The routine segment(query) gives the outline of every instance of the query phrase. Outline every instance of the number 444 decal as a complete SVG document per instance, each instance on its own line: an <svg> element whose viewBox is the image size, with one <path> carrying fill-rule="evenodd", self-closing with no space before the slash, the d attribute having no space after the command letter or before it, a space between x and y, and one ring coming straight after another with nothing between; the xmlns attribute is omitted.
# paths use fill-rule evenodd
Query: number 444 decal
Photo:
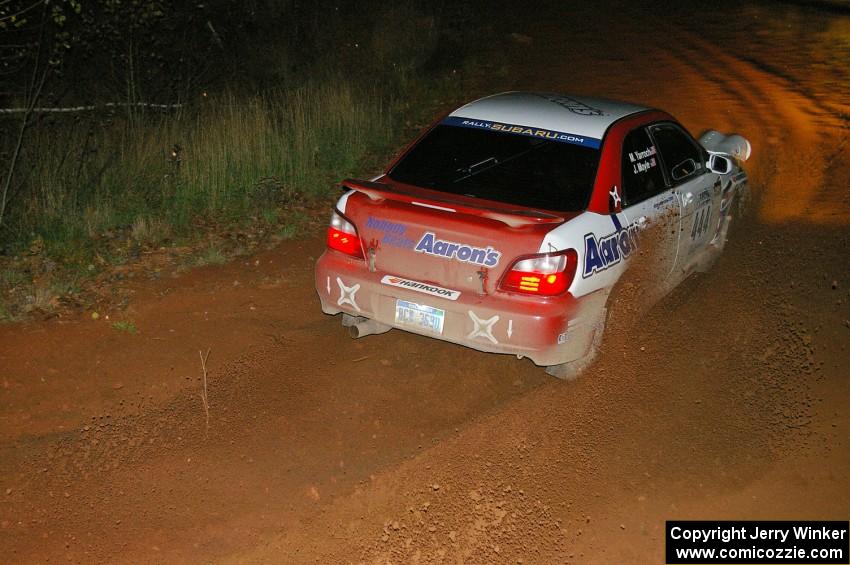
<svg viewBox="0 0 850 565"><path fill-rule="evenodd" d="M709 222L711 217L711 206L709 205L700 209L695 212L696 216L693 225L691 233L691 239L694 240L700 239L707 231L709 226Z"/></svg>

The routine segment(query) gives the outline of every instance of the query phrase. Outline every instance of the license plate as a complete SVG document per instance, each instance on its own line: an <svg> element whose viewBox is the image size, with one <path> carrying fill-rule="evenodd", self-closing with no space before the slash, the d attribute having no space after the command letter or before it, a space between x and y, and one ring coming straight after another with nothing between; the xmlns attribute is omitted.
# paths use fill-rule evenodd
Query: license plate
<svg viewBox="0 0 850 565"><path fill-rule="evenodd" d="M395 319L396 323L426 329L441 334L443 330L445 311L440 309L403 300L397 299L396 306Z"/></svg>

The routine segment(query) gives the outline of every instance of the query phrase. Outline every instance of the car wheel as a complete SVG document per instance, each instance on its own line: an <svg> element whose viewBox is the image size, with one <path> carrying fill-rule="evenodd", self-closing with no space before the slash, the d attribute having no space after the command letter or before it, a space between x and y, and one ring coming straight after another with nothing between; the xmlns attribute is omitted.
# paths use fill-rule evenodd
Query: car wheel
<svg viewBox="0 0 850 565"><path fill-rule="evenodd" d="M546 373L559 379L566 381L572 381L577 379L583 371L591 365L596 358L600 349L604 332L605 325L607 318L607 308L603 308L603 310L593 329L593 335L590 346L587 352L584 356L569 362L557 365L547 366L545 369Z"/></svg>

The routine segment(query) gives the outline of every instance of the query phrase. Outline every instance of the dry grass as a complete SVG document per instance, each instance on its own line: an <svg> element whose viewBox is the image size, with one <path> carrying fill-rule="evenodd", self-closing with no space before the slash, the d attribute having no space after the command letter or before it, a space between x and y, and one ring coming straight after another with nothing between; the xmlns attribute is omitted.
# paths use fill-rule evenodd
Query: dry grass
<svg viewBox="0 0 850 565"><path fill-rule="evenodd" d="M227 261L227 257L220 247L213 245L200 252L194 259L194 266L199 266L197 267L212 265L219 265L223 264Z"/></svg>
<svg viewBox="0 0 850 565"><path fill-rule="evenodd" d="M195 112L151 117L142 122L116 121L93 132L70 128L59 136L35 131L33 145L39 152L28 156L30 171L28 197L18 205L17 230L44 234L46 241L93 236L108 230L130 228L133 240L153 245L173 232L185 231L193 218L200 216L228 220L254 214L272 204L286 203L296 196L306 197L323 195L338 178L352 171L364 155L386 145L393 129L386 101L373 92L355 88L341 78L320 83L243 99L229 94L207 102Z"/></svg>
<svg viewBox="0 0 850 565"><path fill-rule="evenodd" d="M153 246L157 245L167 238L171 235L171 227L165 220L158 218L147 218L143 216L138 216L134 221L131 227L130 234L133 240L138 243Z"/></svg>
<svg viewBox="0 0 850 565"><path fill-rule="evenodd" d="M36 286L32 288L32 292L27 296L28 302L26 310L30 311L51 312L56 305L57 297L51 288L42 286Z"/></svg>

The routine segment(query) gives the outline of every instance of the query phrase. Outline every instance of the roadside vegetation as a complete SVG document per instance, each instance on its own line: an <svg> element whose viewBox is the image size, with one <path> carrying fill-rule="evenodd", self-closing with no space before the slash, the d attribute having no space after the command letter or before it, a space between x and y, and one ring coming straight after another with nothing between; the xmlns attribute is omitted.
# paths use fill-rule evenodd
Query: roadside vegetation
<svg viewBox="0 0 850 565"><path fill-rule="evenodd" d="M31 142L39 150L28 159L28 195L16 204L10 228L21 235L34 234L43 238L47 252L68 253L68 247L112 230L123 230L140 245L157 245L185 232L198 217L225 222L246 220L256 215L267 224L277 223L282 207L294 201L326 194L332 178L353 171L367 153L386 148L392 135L393 119L383 106L393 103L341 79L245 97L226 93L218 99L206 100L189 110L145 117L141 120L117 119L94 133L71 127L58 133L49 130L34 132Z"/></svg>
<svg viewBox="0 0 850 565"><path fill-rule="evenodd" d="M348 175L367 175L415 128L428 121L439 106L454 97L451 70L461 64L454 29L465 15L440 4L412 1L398 3L317 1L308 7L296 1L213 2L193 9L152 0L127 3L99 0L85 6L70 0L36 5L29 21L9 20L19 2L6 3L0 17L0 64L13 81L9 90L0 90L0 107L20 110L0 115L0 163L3 175L0 205L0 321L53 313L60 307L87 307L99 299L92 286L114 280L152 254L166 255L178 268L219 264L256 248L300 235L324 213L337 181ZM10 55L12 45L29 45Z"/></svg>

